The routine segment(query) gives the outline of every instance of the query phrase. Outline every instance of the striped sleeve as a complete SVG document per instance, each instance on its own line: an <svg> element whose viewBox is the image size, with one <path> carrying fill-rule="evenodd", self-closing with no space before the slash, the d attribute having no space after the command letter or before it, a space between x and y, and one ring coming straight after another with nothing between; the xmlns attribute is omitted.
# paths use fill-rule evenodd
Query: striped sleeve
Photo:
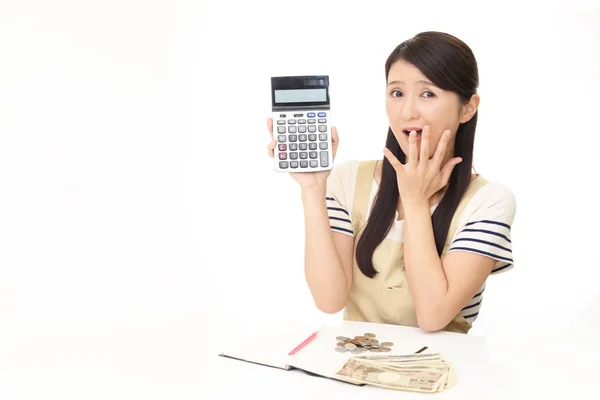
<svg viewBox="0 0 600 400"><path fill-rule="evenodd" d="M453 240L448 252L455 251L465 251L480 254L489 257L497 261L491 274L497 274L511 270L514 266L512 250L511 229L516 210L516 198L509 189L502 187L501 191L496 191L493 199L488 199L470 218Z"/></svg>
<svg viewBox="0 0 600 400"><path fill-rule="evenodd" d="M333 169L328 179L327 186L326 202L329 220L332 231L344 234L349 236L354 237L351 214L348 205L349 203L346 194L346 187L349 183L344 181L343 176L347 174L342 173L341 169L346 167L345 163Z"/></svg>

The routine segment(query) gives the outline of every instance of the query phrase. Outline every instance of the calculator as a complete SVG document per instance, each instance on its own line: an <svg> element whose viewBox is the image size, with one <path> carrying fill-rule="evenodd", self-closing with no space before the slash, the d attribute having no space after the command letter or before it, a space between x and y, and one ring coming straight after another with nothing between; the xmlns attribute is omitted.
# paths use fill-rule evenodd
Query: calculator
<svg viewBox="0 0 600 400"><path fill-rule="evenodd" d="M271 77L273 133L277 142L274 152L274 167L277 172L314 172L332 169L333 159L332 154L331 119L329 85L329 77L325 75L289 76Z"/></svg>

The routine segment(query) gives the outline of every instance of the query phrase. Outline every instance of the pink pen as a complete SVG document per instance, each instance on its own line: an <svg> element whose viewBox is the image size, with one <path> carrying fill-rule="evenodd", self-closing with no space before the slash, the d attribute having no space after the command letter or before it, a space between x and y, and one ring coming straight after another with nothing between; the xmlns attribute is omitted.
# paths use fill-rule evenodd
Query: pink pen
<svg viewBox="0 0 600 400"><path fill-rule="evenodd" d="M300 344L290 351L288 355L293 355L303 348L309 343L316 338L317 334L317 332L315 332L312 334Z"/></svg>

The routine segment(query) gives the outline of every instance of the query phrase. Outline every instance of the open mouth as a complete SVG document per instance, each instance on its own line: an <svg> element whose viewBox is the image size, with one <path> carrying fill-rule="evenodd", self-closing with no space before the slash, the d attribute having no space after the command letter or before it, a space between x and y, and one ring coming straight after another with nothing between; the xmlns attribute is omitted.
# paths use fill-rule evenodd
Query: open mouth
<svg viewBox="0 0 600 400"><path fill-rule="evenodd" d="M411 131L416 130L417 134L417 138L421 136L422 132L422 130L412 129L405 129L403 131L406 136L409 136Z"/></svg>

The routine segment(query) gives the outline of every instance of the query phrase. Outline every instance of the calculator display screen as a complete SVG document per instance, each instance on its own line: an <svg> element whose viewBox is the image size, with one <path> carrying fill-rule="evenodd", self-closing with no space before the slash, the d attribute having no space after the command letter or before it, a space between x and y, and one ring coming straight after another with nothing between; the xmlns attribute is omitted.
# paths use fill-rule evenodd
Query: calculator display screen
<svg viewBox="0 0 600 400"><path fill-rule="evenodd" d="M279 90L274 90L275 103L305 103L322 102L327 101L327 91L324 87L319 89L301 89Z"/></svg>
<svg viewBox="0 0 600 400"><path fill-rule="evenodd" d="M329 77L326 75L311 75L309 76L289 76L271 77L272 105L274 110L279 108L286 109L297 107L301 108L320 107L328 107L330 102L329 95Z"/></svg>

